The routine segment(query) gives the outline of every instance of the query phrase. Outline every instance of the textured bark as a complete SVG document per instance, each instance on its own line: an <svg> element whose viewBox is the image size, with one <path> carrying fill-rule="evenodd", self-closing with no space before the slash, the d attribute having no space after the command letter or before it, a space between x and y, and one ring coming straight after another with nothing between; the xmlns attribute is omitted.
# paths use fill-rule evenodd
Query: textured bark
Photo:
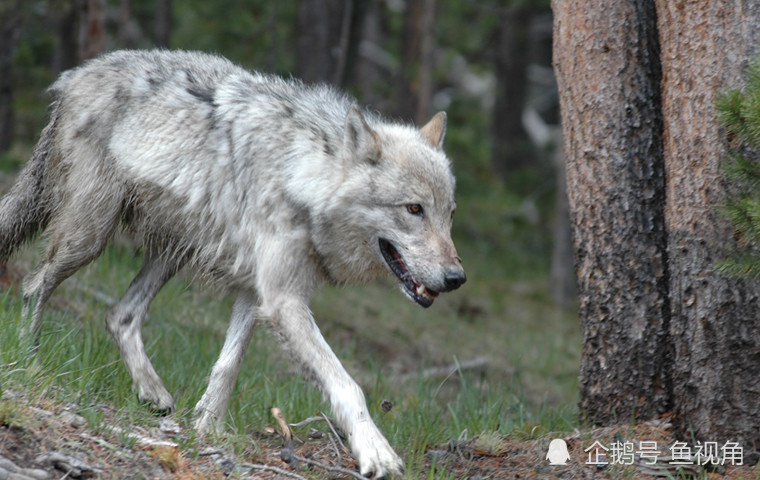
<svg viewBox="0 0 760 480"><path fill-rule="evenodd" d="M672 366L676 421L680 437L722 442L728 440L743 442L745 449L757 450L760 443L760 290L760 284L725 277L715 271L715 264L733 245L733 229L715 208L724 202L725 187L722 183L720 165L726 153L726 143L716 118L713 98L724 88L740 85L743 73L760 40L760 5L756 2L728 0L697 2L677 0L657 0L658 23L662 48L663 82L664 152L666 160L667 195L666 222L668 228L672 307L671 330L676 356Z"/></svg>
<svg viewBox="0 0 760 480"><path fill-rule="evenodd" d="M638 418L650 418L671 408L669 368L672 353L668 340L669 323L668 274L663 210L665 201L660 94L660 69L654 0L624 1L586 0L582 4L557 0L552 2L555 17L554 36L554 63L560 94L568 192L578 280L580 317L584 343L580 373L581 411L589 421L606 424Z"/></svg>

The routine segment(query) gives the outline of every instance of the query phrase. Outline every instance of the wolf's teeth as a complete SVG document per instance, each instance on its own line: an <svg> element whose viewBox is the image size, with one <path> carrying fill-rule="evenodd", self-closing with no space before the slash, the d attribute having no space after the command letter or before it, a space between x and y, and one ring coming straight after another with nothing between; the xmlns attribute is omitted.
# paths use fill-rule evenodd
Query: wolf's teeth
<svg viewBox="0 0 760 480"><path fill-rule="evenodd" d="M422 297L426 297L426 289L423 285L419 285L416 290L417 295L418 295Z"/></svg>

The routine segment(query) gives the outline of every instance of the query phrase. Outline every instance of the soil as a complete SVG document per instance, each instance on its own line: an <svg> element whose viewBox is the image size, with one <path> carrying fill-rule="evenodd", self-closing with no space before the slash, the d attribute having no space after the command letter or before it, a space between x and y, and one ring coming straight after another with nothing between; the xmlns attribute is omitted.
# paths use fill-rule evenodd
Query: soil
<svg viewBox="0 0 760 480"><path fill-rule="evenodd" d="M334 438L325 422L316 422L307 427L310 439L294 439L289 446L273 426L253 437L249 447L242 447L237 454L224 451L213 444L187 440L190 431L167 419L157 419L153 428L134 427L130 430L107 426L123 423L118 414L106 405L96 406L101 415L97 430L91 429L85 419L73 413L74 407L38 401L31 406L20 407L15 421L0 417L0 477L3 476L3 459L22 469L43 469L50 479L87 478L110 479L211 479L238 478L274 479L295 478L344 479L359 478L357 464ZM546 458L551 437L524 440L496 437L487 439L476 437L453 441L428 449L424 464L416 468L412 478L437 478L442 466L446 466L444 478L469 479L644 479L675 478L738 479L759 479L758 468L746 464L758 460L750 455L742 457L744 465L713 465L712 472L696 465L685 465L680 475L671 463L675 458L668 449L673 443L667 418L639 425L592 429L563 436L570 458L565 465L551 465ZM660 451L656 470L646 465L652 461L638 457L630 466L622 456L620 464L594 465L589 463L590 454L597 451L587 449L596 441L607 448L614 442L638 444L642 440L656 444ZM29 405L29 399L13 399L14 392L5 392L5 402Z"/></svg>

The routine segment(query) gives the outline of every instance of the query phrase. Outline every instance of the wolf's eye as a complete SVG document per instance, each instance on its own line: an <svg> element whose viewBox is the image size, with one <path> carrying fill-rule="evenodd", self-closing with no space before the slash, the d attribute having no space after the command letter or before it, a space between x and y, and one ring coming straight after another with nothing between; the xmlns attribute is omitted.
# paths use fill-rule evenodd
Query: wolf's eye
<svg viewBox="0 0 760 480"><path fill-rule="evenodd" d="M406 206L406 208L409 213L413 215L420 216L424 215L423 208L421 205L417 204L410 204Z"/></svg>

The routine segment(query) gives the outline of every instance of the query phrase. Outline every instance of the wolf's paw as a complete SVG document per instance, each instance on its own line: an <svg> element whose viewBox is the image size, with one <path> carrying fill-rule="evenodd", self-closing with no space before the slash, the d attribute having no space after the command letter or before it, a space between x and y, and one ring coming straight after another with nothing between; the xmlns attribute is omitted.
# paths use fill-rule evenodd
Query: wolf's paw
<svg viewBox="0 0 760 480"><path fill-rule="evenodd" d="M210 433L221 433L222 429L222 419L217 415L215 413L212 408L209 408L203 405L199 401L194 410L194 415L196 419L194 423L194 427L197 432L202 435Z"/></svg>
<svg viewBox="0 0 760 480"><path fill-rule="evenodd" d="M172 413L175 408L174 400L170 393L161 385L154 385L141 385L136 389L138 390L137 395L139 401L148 404L150 409L155 413L161 415L166 415Z"/></svg>
<svg viewBox="0 0 760 480"><path fill-rule="evenodd" d="M353 452L359 464L361 474L365 476L371 476L374 478L389 477L392 475L401 475L403 472L403 463L401 459L391 447L388 442L371 422L364 422L362 427L357 428L351 438L351 444Z"/></svg>

